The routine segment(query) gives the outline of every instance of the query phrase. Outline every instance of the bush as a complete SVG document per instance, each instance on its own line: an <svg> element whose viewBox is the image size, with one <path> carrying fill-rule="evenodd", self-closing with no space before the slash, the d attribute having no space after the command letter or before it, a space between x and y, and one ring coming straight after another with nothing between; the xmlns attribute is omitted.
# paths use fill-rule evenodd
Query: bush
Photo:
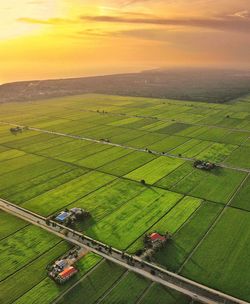
<svg viewBox="0 0 250 304"><path fill-rule="evenodd" d="M136 251L135 255L138 256L142 255L143 251L143 249L140 249Z"/></svg>

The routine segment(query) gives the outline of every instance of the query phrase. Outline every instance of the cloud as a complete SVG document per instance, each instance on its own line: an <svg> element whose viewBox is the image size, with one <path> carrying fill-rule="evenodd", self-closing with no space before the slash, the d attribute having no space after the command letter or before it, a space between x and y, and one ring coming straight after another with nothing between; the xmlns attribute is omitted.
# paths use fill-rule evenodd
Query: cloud
<svg viewBox="0 0 250 304"><path fill-rule="evenodd" d="M25 23L35 24L52 25L60 25L72 23L76 23L77 22L76 20L68 19L58 18L42 19L38 19L26 17L21 17L23 18L18 18L17 21Z"/></svg>
<svg viewBox="0 0 250 304"><path fill-rule="evenodd" d="M236 17L244 19L250 19L250 12L247 10L242 10L244 11L239 11L229 16Z"/></svg>
<svg viewBox="0 0 250 304"><path fill-rule="evenodd" d="M237 18L237 19L232 16L205 18L175 18L177 19L156 17L149 15L143 18L134 16L121 15L111 16L103 15L101 16L98 15L94 16L80 16L81 20L91 22L115 23L136 24L147 25L170 26L176 26L204 28L208 28L218 30L237 31L250 32L250 19L246 18Z"/></svg>
<svg viewBox="0 0 250 304"><path fill-rule="evenodd" d="M97 23L129 24L151 26L182 28L189 29L187 28L207 29L221 31L226 31L248 33L250 32L250 14L246 9L229 15L221 16L214 16L207 18L199 17L187 17L171 18L159 17L152 15L143 13L131 12L124 12L123 14L101 15L84 15L77 17L74 19L58 18L40 19L25 17L17 19L17 21L27 23L34 24L53 25L57 26L71 24L85 24L90 22Z"/></svg>
<svg viewBox="0 0 250 304"><path fill-rule="evenodd" d="M121 2L121 5L126 6L127 6L140 3L147 2L154 2L151 0L125 0Z"/></svg>

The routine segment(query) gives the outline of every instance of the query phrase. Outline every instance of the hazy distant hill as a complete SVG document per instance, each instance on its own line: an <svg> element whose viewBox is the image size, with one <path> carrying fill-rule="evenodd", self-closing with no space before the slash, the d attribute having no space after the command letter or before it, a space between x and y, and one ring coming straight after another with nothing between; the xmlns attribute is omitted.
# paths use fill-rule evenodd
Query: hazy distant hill
<svg viewBox="0 0 250 304"><path fill-rule="evenodd" d="M52 80L34 81L18 82L6 84L0 86L0 102L32 100L86 93L100 93L120 95L137 96L180 99L187 100L215 102L224 102L233 99L250 92L250 71L222 70L194 69L174 69L170 70L158 70L146 71L139 73L123 74L102 76Z"/></svg>

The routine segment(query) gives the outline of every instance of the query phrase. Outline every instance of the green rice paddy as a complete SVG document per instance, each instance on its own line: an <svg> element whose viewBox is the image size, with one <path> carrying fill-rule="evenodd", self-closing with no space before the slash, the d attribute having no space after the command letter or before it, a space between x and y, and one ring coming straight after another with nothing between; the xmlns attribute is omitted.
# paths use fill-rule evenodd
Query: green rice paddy
<svg viewBox="0 0 250 304"><path fill-rule="evenodd" d="M87 94L82 96L73 96L36 102L0 104L0 197L44 216L49 216L66 208L78 206L91 212L91 218L77 227L82 232L107 244L132 253L143 247L143 235L156 230L161 233L170 232L172 237L164 248L155 255L155 262L163 267L211 287L250 302L247 283L250 279L248 269L250 265L249 204L250 95L229 103L218 104L156 99ZM97 256L90 254L79 262L79 273L69 285L59 287L46 276L46 265L69 249L69 245L49 233L0 211L0 254L2 270L0 276L0 303L14 304L34 303L49 304L62 295L59 303L67 303L71 298L75 304L87 299L87 303L125 303L155 303L156 295L158 303L188 303L190 299L150 282L111 263L102 261ZM225 165L209 172L193 168L193 159L201 159ZM43 129L38 131L27 130L15 136L9 132L10 126L1 122L19 124ZM41 130L71 134L83 137L78 139L46 133ZM72 291L66 293L70 285L82 278ZM145 148L159 153L157 155L147 152ZM98 143L84 139L103 140ZM103 139L109 141L111 145L104 144Z"/></svg>

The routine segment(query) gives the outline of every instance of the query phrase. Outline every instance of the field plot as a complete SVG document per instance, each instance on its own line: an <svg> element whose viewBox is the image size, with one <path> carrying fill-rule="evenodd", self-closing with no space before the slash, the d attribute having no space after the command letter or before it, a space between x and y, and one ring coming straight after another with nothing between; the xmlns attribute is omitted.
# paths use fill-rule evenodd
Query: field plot
<svg viewBox="0 0 250 304"><path fill-rule="evenodd" d="M181 182L181 180L189 176L194 170L192 164L188 163L190 162L185 162L185 163L181 165L171 172L156 182L155 185L166 189L170 189L175 186L178 182Z"/></svg>
<svg viewBox="0 0 250 304"><path fill-rule="evenodd" d="M144 135L145 135L145 132L138 130L137 130L132 129L127 132L113 136L110 137L111 142L119 144L125 144L126 146L126 143L139 138Z"/></svg>
<svg viewBox="0 0 250 304"><path fill-rule="evenodd" d="M209 147L197 155L196 154L196 158L213 162L218 163L223 162L224 159L231 154L234 150L238 148L238 146L226 144L222 144L217 143L213 144Z"/></svg>
<svg viewBox="0 0 250 304"><path fill-rule="evenodd" d="M131 181L121 179L117 179L112 182L91 193L83 198L77 201L77 206L87 210L91 213L91 219L84 224L84 229L87 226L96 224L102 218L113 212L131 199L135 198L137 195L146 190L144 186L138 183ZM74 207L74 203L68 207Z"/></svg>
<svg viewBox="0 0 250 304"><path fill-rule="evenodd" d="M109 162L120 158L132 152L131 150L126 149L118 147L113 147L109 149L106 149L103 151L90 156L81 160L79 160L76 162L77 164L85 167L88 168L94 169L104 165Z"/></svg>
<svg viewBox="0 0 250 304"><path fill-rule="evenodd" d="M132 242L143 234L151 227L175 205L182 196L178 194L155 188L148 188L140 194L123 205L117 210L90 227L86 232L93 237L109 244L117 248L124 249L129 246Z"/></svg>
<svg viewBox="0 0 250 304"><path fill-rule="evenodd" d="M85 137L96 139L98 140L102 138L110 138L117 135L124 133L129 131L130 130L125 128L119 127L115 127L102 125L98 125L97 127L89 129L84 129L80 131L76 131L72 132L72 134L80 136Z"/></svg>
<svg viewBox="0 0 250 304"><path fill-rule="evenodd" d="M223 138L220 138L220 142L236 145L244 145L246 141L249 136L249 133L245 132L243 132L229 131L228 133L223 136Z"/></svg>
<svg viewBox="0 0 250 304"><path fill-rule="evenodd" d="M167 157L158 157L158 158L133 171L127 175L125 177L129 179L135 180L137 181L144 180L149 184L153 184L166 175L184 163L184 161L183 160L175 159Z"/></svg>
<svg viewBox="0 0 250 304"><path fill-rule="evenodd" d="M56 140L65 141L65 139L59 138L51 134L42 134L38 132L30 131L29 132L30 135L31 136L27 137L23 136L27 133L20 134L14 137L12 134L12 137L8 139L10 140L3 143L6 146L10 148L24 150L28 152L28 148L29 146L33 147L37 145L38 145L38 150L40 145L44 145L48 146ZM34 151L36 150L35 148Z"/></svg>
<svg viewBox="0 0 250 304"><path fill-rule="evenodd" d="M184 130L189 127L189 125L181 123L174 123L170 125L158 130L159 133L164 133L169 134L171 135L179 132L183 130Z"/></svg>
<svg viewBox="0 0 250 304"><path fill-rule="evenodd" d="M118 176L122 176L140 167L154 159L158 157L154 156L156 155L139 152L135 151L133 152L120 158L108 163L104 165L99 168L100 171Z"/></svg>
<svg viewBox="0 0 250 304"><path fill-rule="evenodd" d="M61 241L53 235L43 231L43 230L34 226L29 225L18 231L14 234L4 239L0 243L1 256L2 266L1 264L2 270L0 276L0 280L2 280L13 273L19 270L27 264L38 257L40 255L57 245ZM29 245L32 244L32 247Z"/></svg>
<svg viewBox="0 0 250 304"><path fill-rule="evenodd" d="M4 174L18 169L24 167L29 164L34 164L43 160L45 159L39 156L26 154L25 155L17 157L12 159L6 160L1 162L0 172L0 176Z"/></svg>
<svg viewBox="0 0 250 304"><path fill-rule="evenodd" d="M194 247L195 247L205 234L216 218L222 210L222 207L216 204L204 202L191 218L187 221L168 243L167 246L156 255L156 260L159 264L163 265L168 269L172 271L177 272ZM166 228L167 226L167 220L166 222Z"/></svg>
<svg viewBox="0 0 250 304"><path fill-rule="evenodd" d="M246 168L250 169L250 156L249 158L250 152L250 147L245 147L241 146L236 150L226 159L226 163L237 167Z"/></svg>
<svg viewBox="0 0 250 304"><path fill-rule="evenodd" d="M228 201L237 189L248 173L236 171L229 169L217 169L211 172L207 172L193 168L192 164L188 163L185 163L179 167L175 170L170 173L157 182L156 185L173 191L193 196L220 203L227 203Z"/></svg>
<svg viewBox="0 0 250 304"><path fill-rule="evenodd" d="M156 131L156 133L159 129L163 129L162 128L171 124L173 123L171 122L157 121L149 125L144 126L139 129L147 131L152 132Z"/></svg>
<svg viewBox="0 0 250 304"><path fill-rule="evenodd" d="M23 168L18 169L5 174L0 177L1 188L0 189L1 197L8 197L20 191L28 190L31 187L40 185L42 183L47 182L51 179L74 169L74 167L68 164L64 164L60 162L52 160L45 160L32 165L28 165Z"/></svg>
<svg viewBox="0 0 250 304"><path fill-rule="evenodd" d="M0 210L0 221L1 225L0 234L0 240L1 240L7 237L12 234L28 225L26 222L4 212Z"/></svg>
<svg viewBox="0 0 250 304"><path fill-rule="evenodd" d="M149 133L133 140L129 141L126 142L126 146L128 146L136 148L146 148L150 145L156 142L164 139L165 137L164 135L155 133ZM129 129L128 132L130 132Z"/></svg>
<svg viewBox="0 0 250 304"><path fill-rule="evenodd" d="M180 181L173 185L170 189L174 191L193 196L220 203L227 203L228 201L237 189L246 176L246 173L232 170L228 169L218 169L212 172L206 172L198 170L192 168L190 173L181 178ZM167 177L162 183L168 183ZM184 174L186 174L186 168L181 168L184 169Z"/></svg>
<svg viewBox="0 0 250 304"><path fill-rule="evenodd" d="M23 203L23 207L40 214L44 216L47 216L66 207L72 203L107 184L115 179L115 177L103 173L95 172L88 172L88 174L86 170L86 174L74 179L32 199L27 201Z"/></svg>
<svg viewBox="0 0 250 304"><path fill-rule="evenodd" d="M35 152L42 156L49 157L55 157L62 154L67 153L73 152L74 151L80 149L84 150L86 146L88 146L92 144L91 142L80 140L75 140L70 138L66 138L57 136L57 140L55 139L48 142L41 147L41 145L38 145L39 151ZM25 148L30 150L31 145Z"/></svg>
<svg viewBox="0 0 250 304"><path fill-rule="evenodd" d="M88 145L74 150L73 151L63 152L54 156L52 156L56 159L66 162L72 163L77 165L78 163L78 166L81 161L81 160L96 153L103 151L107 149L110 149L110 146L106 145L99 144L95 143L92 143ZM55 152L58 153L58 152L59 151Z"/></svg>
<svg viewBox="0 0 250 304"><path fill-rule="evenodd" d="M48 179L53 176L57 176L58 172L62 173L70 171L73 167L71 165L62 163L57 161L48 159L44 159L43 161L38 162L34 164L28 164L24 167L13 170L2 175L0 175L0 179L1 187L0 186L1 195L6 196L4 195L9 195L16 192L21 189L25 189L25 188L31 181L36 180L39 184L39 181Z"/></svg>
<svg viewBox="0 0 250 304"><path fill-rule="evenodd" d="M249 287L250 275L248 270L250 266L249 254L250 248L250 217L249 212L228 208L211 233L206 238L184 267L182 274L190 278L209 286L223 291L250 302Z"/></svg>
<svg viewBox="0 0 250 304"><path fill-rule="evenodd" d="M71 302L75 304L80 304L84 302L91 304L96 302L106 291L110 289L115 282L121 277L126 270L119 266L108 261L104 261L101 265L100 264L96 270L85 277L79 284L63 297L58 303L63 304L67 304Z"/></svg>
<svg viewBox="0 0 250 304"><path fill-rule="evenodd" d="M181 145L176 148L172 150L171 149L171 154L185 156L183 157L193 158L200 153L210 146L212 145L212 143L208 141L203 141L195 139L190 139L190 140Z"/></svg>
<svg viewBox="0 0 250 304"><path fill-rule="evenodd" d="M28 189L14 193L13 195L8 195L8 197L11 201L16 203L17 204L21 204L31 199L55 188L65 184L70 181L86 173L86 171L80 168L70 168L72 169L67 171L64 173L61 169L61 172L57 175L50 178L49 181L42 182L40 181L38 185L33 185Z"/></svg>
<svg viewBox="0 0 250 304"><path fill-rule="evenodd" d="M229 132L225 129L215 128L209 128L204 132L202 132L202 133L198 135L197 133L196 138L203 140L212 141L214 142L219 141L220 143L220 139L221 139Z"/></svg>
<svg viewBox="0 0 250 304"><path fill-rule="evenodd" d="M166 152L171 150L183 144L188 141L189 141L189 138L174 136L167 136L167 138L164 138L164 139L153 144L148 145L148 147L151 151L152 150L160 152Z"/></svg>
<svg viewBox="0 0 250 304"><path fill-rule="evenodd" d="M103 298L99 303L106 304L112 304L123 303L132 304L137 302L137 301L142 295L150 283L150 281L131 272L127 272L125 275L112 290L106 295Z"/></svg>
<svg viewBox="0 0 250 304"><path fill-rule="evenodd" d="M245 182L242 186L242 187L233 199L230 205L235 207L244 209L245 210L250 211L250 203L249 199L250 195L250 178L249 175L247 179Z"/></svg>
<svg viewBox="0 0 250 304"><path fill-rule="evenodd" d="M157 304L177 304L175 303L182 304L186 304L190 303L190 298L177 292L163 287L164 286L153 284L152 286L146 294L142 299L143 300L139 303L146 304L155 304L156 298L157 300Z"/></svg>
<svg viewBox="0 0 250 304"><path fill-rule="evenodd" d="M6 147L6 150L2 152L0 152L0 162L3 161L12 159L16 157L22 156L26 153L24 152L19 150L11 149L7 149Z"/></svg>
<svg viewBox="0 0 250 304"><path fill-rule="evenodd" d="M173 205L167 210L166 214L162 217L153 225L144 233L149 233L156 231L162 234L168 233L173 234L187 221L201 204L202 200L195 198L187 196L177 202L177 204ZM131 253L136 253L137 250L143 249L144 245L143 240L144 234L143 234L129 247L128 251Z"/></svg>
<svg viewBox="0 0 250 304"><path fill-rule="evenodd" d="M89 271L97 264L101 261L100 257L91 253L89 253L76 263L76 265L78 272L75 277L68 282L64 285L59 285L54 282L50 278L46 277L43 279L35 286L20 297L13 303L17 304L30 304L34 303L39 304L50 304L59 297L62 293L67 291L71 286L74 283L82 277Z"/></svg>

